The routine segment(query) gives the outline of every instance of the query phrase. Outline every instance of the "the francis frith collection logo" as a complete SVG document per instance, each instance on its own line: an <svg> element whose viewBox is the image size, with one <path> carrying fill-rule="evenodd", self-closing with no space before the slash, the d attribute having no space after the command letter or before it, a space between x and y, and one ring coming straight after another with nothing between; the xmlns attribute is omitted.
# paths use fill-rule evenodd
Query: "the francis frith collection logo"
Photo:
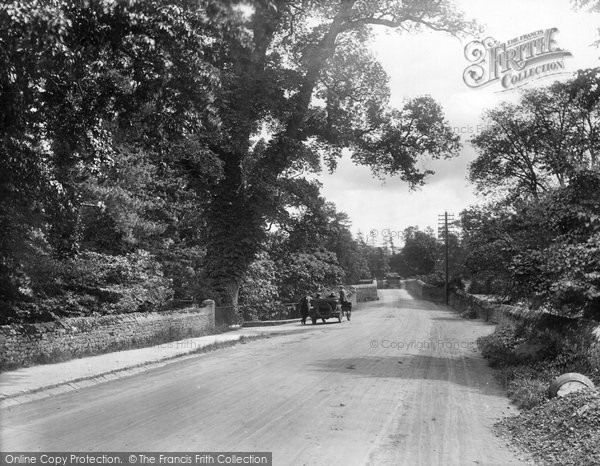
<svg viewBox="0 0 600 466"><path fill-rule="evenodd" d="M506 90L519 87L533 80L565 71L564 59L572 55L569 51L559 48L554 37L558 31L556 27L523 35L505 42L501 43L490 37L483 40L470 42L465 48L465 57L472 63L464 70L463 77L465 84L472 88L477 88L497 81Z"/></svg>

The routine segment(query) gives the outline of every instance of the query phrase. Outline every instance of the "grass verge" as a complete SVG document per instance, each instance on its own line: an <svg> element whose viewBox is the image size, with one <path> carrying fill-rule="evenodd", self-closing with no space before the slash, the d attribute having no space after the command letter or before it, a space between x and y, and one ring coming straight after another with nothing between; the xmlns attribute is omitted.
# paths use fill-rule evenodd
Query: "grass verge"
<svg viewBox="0 0 600 466"><path fill-rule="evenodd" d="M533 324L506 320L500 323L493 334L478 339L477 343L483 355L496 370L496 376L506 389L511 400L521 409L530 409L549 400L548 387L553 379L564 373L571 372L579 372L589 377L595 384L600 385L600 371L592 362L589 344L584 342L576 327L558 330L540 329Z"/></svg>
<svg viewBox="0 0 600 466"><path fill-rule="evenodd" d="M600 464L600 394L595 390L586 390L561 398L550 399L548 388L553 379L566 372L577 372L586 375L599 387L600 373L591 352L589 342L585 341L576 327L560 329L539 329L534 324L507 320L500 323L493 334L478 339L478 346L496 372L496 377L506 389L509 397L522 411L518 416L507 418L497 424L498 433L510 439L513 443L533 455L535 459L552 464L584 465Z"/></svg>

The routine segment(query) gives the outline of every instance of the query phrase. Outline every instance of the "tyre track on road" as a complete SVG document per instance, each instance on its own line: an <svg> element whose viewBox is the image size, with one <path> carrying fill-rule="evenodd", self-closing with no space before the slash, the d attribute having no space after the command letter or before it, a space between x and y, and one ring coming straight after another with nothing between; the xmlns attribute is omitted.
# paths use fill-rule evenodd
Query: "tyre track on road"
<svg viewBox="0 0 600 466"><path fill-rule="evenodd" d="M258 340L180 361L144 373L3 410L1 439L3 450L46 450L233 451L273 451L274 464L357 465L368 464L519 464L519 460L491 433L491 426L509 403L482 358L470 348L434 347L433 342L469 342L493 329L484 323L459 319L455 313L441 306L411 298L404 290L383 290L381 301L369 303L353 314L352 322L312 326L302 333Z"/></svg>

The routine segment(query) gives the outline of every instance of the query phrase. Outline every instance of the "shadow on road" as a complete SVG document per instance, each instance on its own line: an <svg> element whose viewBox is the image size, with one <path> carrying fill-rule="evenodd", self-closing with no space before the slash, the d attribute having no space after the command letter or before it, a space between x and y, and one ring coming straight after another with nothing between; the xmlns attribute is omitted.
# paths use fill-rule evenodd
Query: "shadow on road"
<svg viewBox="0 0 600 466"><path fill-rule="evenodd" d="M388 305L392 305L395 307L402 309L432 310L440 310L442 305L427 301L421 300L410 299L400 298L393 301L389 301L384 304Z"/></svg>
<svg viewBox="0 0 600 466"><path fill-rule="evenodd" d="M455 314L452 315L447 317L431 317L431 320L436 321L447 321L460 322L461 320L461 318Z"/></svg>
<svg viewBox="0 0 600 466"><path fill-rule="evenodd" d="M397 356L371 356L351 358L335 358L318 361L312 366L315 371L344 373L358 377L366 377L379 379L388 378L395 378L407 380L437 380L481 390L486 393L497 392L497 387L491 390L487 381L481 382L480 366L485 366L485 361L474 351L462 349L444 349L440 355L430 354L409 354L398 351ZM447 346L458 342L441 342ZM434 352L436 350L426 350Z"/></svg>

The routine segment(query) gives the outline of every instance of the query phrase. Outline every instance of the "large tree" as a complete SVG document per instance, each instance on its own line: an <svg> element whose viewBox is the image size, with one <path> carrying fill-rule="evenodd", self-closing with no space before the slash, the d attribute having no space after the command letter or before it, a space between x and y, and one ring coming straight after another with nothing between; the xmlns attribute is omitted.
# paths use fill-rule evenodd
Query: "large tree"
<svg viewBox="0 0 600 466"><path fill-rule="evenodd" d="M370 166L375 173L398 176L412 185L421 184L430 171L419 171L417 161L420 156L447 157L457 153L459 143L442 116L441 108L428 96L407 101L402 110L388 107L389 93L386 74L365 45L377 26L404 31L416 31L424 27L457 35L472 26L445 0L375 1L344 0L333 2L267 0L250 2L251 9L240 10L240 24L244 32L237 40L223 43L214 63L222 72L222 87L215 102L222 120L219 136L211 143L211 149L223 164L223 175L213 187L207 211L208 233L207 268L222 302L236 305L240 280L264 238L265 222L276 217L289 177L305 170L318 169L321 159L333 170L344 148L349 148L356 163ZM235 3L223 7L233 8Z"/></svg>
<svg viewBox="0 0 600 466"><path fill-rule="evenodd" d="M171 202L178 197L195 198L191 192L181 195L188 185L199 186L220 172L220 162L205 146L219 122L212 104L219 79L218 70L206 59L212 44L228 33L227 17L218 20L208 13L210 4L182 1L94 1L56 0L45 2L13 0L0 4L0 300L4 305L27 297L31 274L44 256L59 260L73 257L86 248L118 255L142 246L152 249L156 236L176 224L182 205Z"/></svg>
<svg viewBox="0 0 600 466"><path fill-rule="evenodd" d="M33 264L42 244L47 254L65 257L76 255L84 246L120 254L139 246L155 249L163 234L177 227L183 209L169 207L174 199L196 200L195 213L207 252L202 261L219 301L236 305L240 282L264 241L268 223L281 221L308 183L299 174L320 169L321 159L333 170L344 148L350 148L354 162L370 166L377 175L397 175L413 186L423 183L429 172L418 170L419 156L446 157L457 154L458 142L443 117L440 106L427 96L407 101L402 109L390 109L387 77L366 46L374 27L413 31L425 28L456 34L472 27L446 0L372 1L343 0L334 2L268 0L247 2L200 0L110 0L32 2L13 0L0 4L0 108L1 278L3 299L17 299L27 276L24 263ZM176 259L177 254L164 254L167 261ZM89 226L99 220L97 231ZM182 238L177 231L170 240Z"/></svg>
<svg viewBox="0 0 600 466"><path fill-rule="evenodd" d="M600 108L598 104L600 76L599 69L582 70L572 79L566 82L556 82L549 87L524 91L519 102L515 104L505 103L485 113L485 129L471 140L479 154L470 167L470 178L482 192L499 191L506 193L512 191L514 195L536 197L554 187L567 185L572 177L581 169L599 169L600 133L598 129L600 122Z"/></svg>
<svg viewBox="0 0 600 466"><path fill-rule="evenodd" d="M471 167L471 176L482 190L500 188L505 194L497 202L479 209L470 209L462 213L464 237L469 250L467 265L476 280L487 281L491 287L486 291L501 292L515 299L530 299L552 311L574 316L583 315L597 318L600 307L598 273L598 222L600 218L599 177L600 69L581 70L570 80L539 89L526 91L516 105L499 107L488 114L496 124L474 139L479 155Z"/></svg>
<svg viewBox="0 0 600 466"><path fill-rule="evenodd" d="M403 276L408 276L425 275L433 272L437 261L440 255L440 247L438 242L434 236L432 230L421 231L416 227L409 227L404 230L403 235L404 244L400 252L394 256L391 262L394 266L394 271Z"/></svg>

